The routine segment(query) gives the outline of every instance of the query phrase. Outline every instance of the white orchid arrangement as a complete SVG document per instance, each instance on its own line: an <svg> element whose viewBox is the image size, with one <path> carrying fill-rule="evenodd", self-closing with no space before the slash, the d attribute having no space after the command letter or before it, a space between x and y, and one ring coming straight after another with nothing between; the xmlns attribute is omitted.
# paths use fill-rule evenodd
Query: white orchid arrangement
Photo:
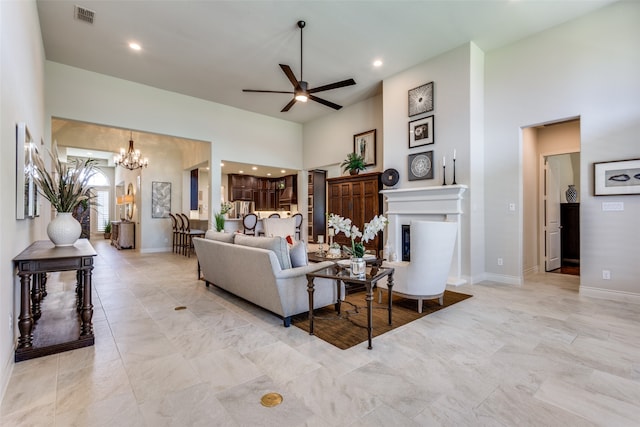
<svg viewBox="0 0 640 427"><path fill-rule="evenodd" d="M355 257L364 257L364 247L363 242L368 242L376 237L378 232L382 231L388 223L388 219L382 215L376 215L369 223L365 223L364 230L362 233L357 226L352 224L351 219L342 217L332 213L328 215L328 227L333 228L337 234L341 232L347 237L351 239L351 248L343 248Z"/></svg>

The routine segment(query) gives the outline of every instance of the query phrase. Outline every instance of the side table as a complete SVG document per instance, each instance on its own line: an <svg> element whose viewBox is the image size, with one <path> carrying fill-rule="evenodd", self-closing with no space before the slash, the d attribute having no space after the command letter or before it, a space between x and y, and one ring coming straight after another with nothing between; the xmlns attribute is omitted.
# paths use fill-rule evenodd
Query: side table
<svg viewBox="0 0 640 427"><path fill-rule="evenodd" d="M55 247L50 240L36 241L13 259L20 281L20 312L18 324L20 334L15 352L15 361L17 362L69 350L94 345L94 338L92 320L93 313L91 279L94 258L97 254L87 239L80 239L71 247ZM41 301L46 295L46 272L76 271L76 302L75 311L79 314L66 325L67 330L58 330L61 328L47 328L42 324L48 317L42 314ZM70 335L78 338L60 342L59 336L68 337ZM39 336L37 328L48 331L46 336Z"/></svg>
<svg viewBox="0 0 640 427"><path fill-rule="evenodd" d="M389 267L380 267L376 265L368 265L366 269L366 276L362 278L351 277L349 267L345 268L337 264L330 267L320 269L307 274L309 301L309 331L310 335L314 335L314 309L313 296L315 287L314 282L314 278L326 278L335 280L338 292L338 300L336 305L336 309L340 314L342 296L340 282L346 282L363 285L366 289L367 321L368 343L368 349L372 349L373 318L372 314L373 288L378 281L384 277L388 277L388 308L388 324L392 325L392 300L393 278L394 269Z"/></svg>

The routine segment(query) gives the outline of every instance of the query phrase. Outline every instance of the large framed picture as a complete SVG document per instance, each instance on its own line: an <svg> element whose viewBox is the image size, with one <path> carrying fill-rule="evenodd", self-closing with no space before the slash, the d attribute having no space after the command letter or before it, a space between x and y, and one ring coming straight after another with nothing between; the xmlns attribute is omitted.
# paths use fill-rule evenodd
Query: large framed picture
<svg viewBox="0 0 640 427"><path fill-rule="evenodd" d="M171 182L152 182L152 218L168 218L171 210Z"/></svg>
<svg viewBox="0 0 640 427"><path fill-rule="evenodd" d="M415 120L409 122L409 148L417 147L432 144L434 144L434 115Z"/></svg>
<svg viewBox="0 0 640 427"><path fill-rule="evenodd" d="M627 195L640 194L640 159L625 160L594 163L594 195Z"/></svg>
<svg viewBox="0 0 640 427"><path fill-rule="evenodd" d="M409 181L429 179L434 179L433 162L433 151L428 151L426 152L411 154L408 157L408 172L409 170L408 179Z"/></svg>
<svg viewBox="0 0 640 427"><path fill-rule="evenodd" d="M434 110L433 89L433 81L415 88L408 91L408 111L409 117L428 112Z"/></svg>
<svg viewBox="0 0 640 427"><path fill-rule="evenodd" d="M376 165L376 128L359 134L354 135L354 143L353 152L358 154L362 156L367 167Z"/></svg>

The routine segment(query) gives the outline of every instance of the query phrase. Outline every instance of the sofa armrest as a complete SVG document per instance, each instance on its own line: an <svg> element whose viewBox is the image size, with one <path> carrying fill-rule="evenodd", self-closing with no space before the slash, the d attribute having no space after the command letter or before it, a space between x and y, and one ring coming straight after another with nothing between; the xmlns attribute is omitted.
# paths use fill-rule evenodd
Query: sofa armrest
<svg viewBox="0 0 640 427"><path fill-rule="evenodd" d="M305 275L308 273L325 268L333 266L335 264L331 261L325 261L318 263L312 263L305 266L296 267L282 270L278 271L274 271L275 279L286 279Z"/></svg>

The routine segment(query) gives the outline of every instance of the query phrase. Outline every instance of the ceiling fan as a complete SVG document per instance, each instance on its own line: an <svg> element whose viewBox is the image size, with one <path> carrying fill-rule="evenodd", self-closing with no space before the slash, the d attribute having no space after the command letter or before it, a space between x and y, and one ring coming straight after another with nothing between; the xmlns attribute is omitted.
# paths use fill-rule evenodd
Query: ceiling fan
<svg viewBox="0 0 640 427"><path fill-rule="evenodd" d="M301 69L300 80L297 80L289 65L279 64L281 68L294 87L294 91L279 91L265 90L243 89L243 92L272 93L286 93L295 95L293 98L280 112L286 112L298 101L305 102L309 99L317 102L337 110L341 109L342 106L313 95L315 93L357 84L353 79L349 79L313 88L309 88L308 82L303 80L303 69L302 62L303 40L302 33L306 23L302 20L297 22L297 25L300 29L300 57Z"/></svg>

